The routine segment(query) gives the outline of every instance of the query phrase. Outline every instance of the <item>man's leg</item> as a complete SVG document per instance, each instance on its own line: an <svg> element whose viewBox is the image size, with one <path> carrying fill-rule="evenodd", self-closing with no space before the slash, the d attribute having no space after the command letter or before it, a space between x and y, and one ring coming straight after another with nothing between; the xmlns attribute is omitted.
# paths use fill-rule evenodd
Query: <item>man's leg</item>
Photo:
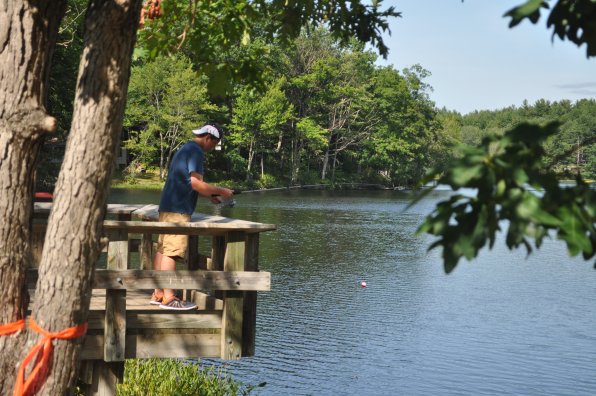
<svg viewBox="0 0 596 396"><path fill-rule="evenodd" d="M156 270L161 270L161 265L163 257L162 253L158 252L156 252L153 262L153 269ZM164 290L162 289L157 288L155 289L154 290L154 296L158 298L163 298Z"/></svg>
<svg viewBox="0 0 596 396"><path fill-rule="evenodd" d="M186 251L188 243L188 237L185 235L169 234L161 234L158 243L158 252L154 260L154 269L162 271L171 271L176 270L176 258L182 258L186 256ZM156 293L162 292L163 297L161 300L160 308L164 309L183 310L194 309L198 306L191 302L182 301L175 296L173 289L156 289ZM160 212L159 220L166 222L185 222L190 220L190 215L180 214L176 213Z"/></svg>
<svg viewBox="0 0 596 396"><path fill-rule="evenodd" d="M160 258L159 268L154 268L157 270L176 270L176 261L172 257L164 255L157 252L156 259L158 254ZM174 294L174 289L155 289L157 290L161 290L162 295L164 300L169 300Z"/></svg>

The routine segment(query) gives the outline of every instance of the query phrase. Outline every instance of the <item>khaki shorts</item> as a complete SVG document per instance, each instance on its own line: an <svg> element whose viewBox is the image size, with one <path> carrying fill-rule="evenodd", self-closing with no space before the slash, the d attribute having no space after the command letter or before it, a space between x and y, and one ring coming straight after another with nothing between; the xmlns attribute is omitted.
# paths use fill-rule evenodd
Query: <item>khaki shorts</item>
<svg viewBox="0 0 596 396"><path fill-rule="evenodd" d="M185 259L188 242L188 235L164 234L159 234L157 251L163 255L175 258ZM189 222L191 217L190 215L186 214L167 212L159 212L159 222L171 222L175 223L180 222Z"/></svg>

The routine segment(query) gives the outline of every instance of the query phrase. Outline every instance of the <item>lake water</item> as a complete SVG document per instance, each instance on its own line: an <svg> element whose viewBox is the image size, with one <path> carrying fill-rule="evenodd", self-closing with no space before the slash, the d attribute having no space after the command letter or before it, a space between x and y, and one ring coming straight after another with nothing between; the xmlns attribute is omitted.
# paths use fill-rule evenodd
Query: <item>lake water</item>
<svg viewBox="0 0 596 396"><path fill-rule="evenodd" d="M446 198L447 191L435 191L416 206L407 210L408 196L399 192L353 192L297 191L240 194L235 208L217 208L203 199L199 211L278 225L278 231L261 234L260 268L272 274L272 291L259 294L256 353L254 357L223 364L234 377L248 384L268 383L257 394L272 395L596 395L596 273L591 262L569 258L561 242L547 242L541 250L526 258L525 251L509 252L501 239L492 251L485 251L473 262L462 261L452 274L444 275L438 250L427 252L431 237L414 237L416 228L439 200ZM116 190L111 193L110 202L158 203L159 193ZM366 289L359 286L361 280L368 282ZM222 364L217 361L208 361L204 364Z"/></svg>

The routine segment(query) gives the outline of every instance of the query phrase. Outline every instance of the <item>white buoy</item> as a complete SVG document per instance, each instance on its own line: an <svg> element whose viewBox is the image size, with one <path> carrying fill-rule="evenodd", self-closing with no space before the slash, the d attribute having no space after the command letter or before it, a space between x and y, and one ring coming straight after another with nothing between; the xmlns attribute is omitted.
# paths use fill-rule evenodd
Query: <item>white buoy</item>
<svg viewBox="0 0 596 396"><path fill-rule="evenodd" d="M360 285L362 288L366 288L367 286L367 282L363 280L361 282L360 280Z"/></svg>

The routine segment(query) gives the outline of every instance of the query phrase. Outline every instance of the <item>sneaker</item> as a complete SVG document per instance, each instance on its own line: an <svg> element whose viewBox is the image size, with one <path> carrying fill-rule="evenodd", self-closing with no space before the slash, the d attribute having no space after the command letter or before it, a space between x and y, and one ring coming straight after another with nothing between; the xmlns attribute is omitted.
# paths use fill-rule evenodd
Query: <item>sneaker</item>
<svg viewBox="0 0 596 396"><path fill-rule="evenodd" d="M174 310L187 310L196 309L197 305L194 303L180 300L177 296L173 296L168 300L163 300L159 306L159 308L163 309Z"/></svg>
<svg viewBox="0 0 596 396"><path fill-rule="evenodd" d="M153 305L159 305L161 304L163 299L163 295L161 296L157 296L154 291L154 293L151 296L149 303Z"/></svg>

